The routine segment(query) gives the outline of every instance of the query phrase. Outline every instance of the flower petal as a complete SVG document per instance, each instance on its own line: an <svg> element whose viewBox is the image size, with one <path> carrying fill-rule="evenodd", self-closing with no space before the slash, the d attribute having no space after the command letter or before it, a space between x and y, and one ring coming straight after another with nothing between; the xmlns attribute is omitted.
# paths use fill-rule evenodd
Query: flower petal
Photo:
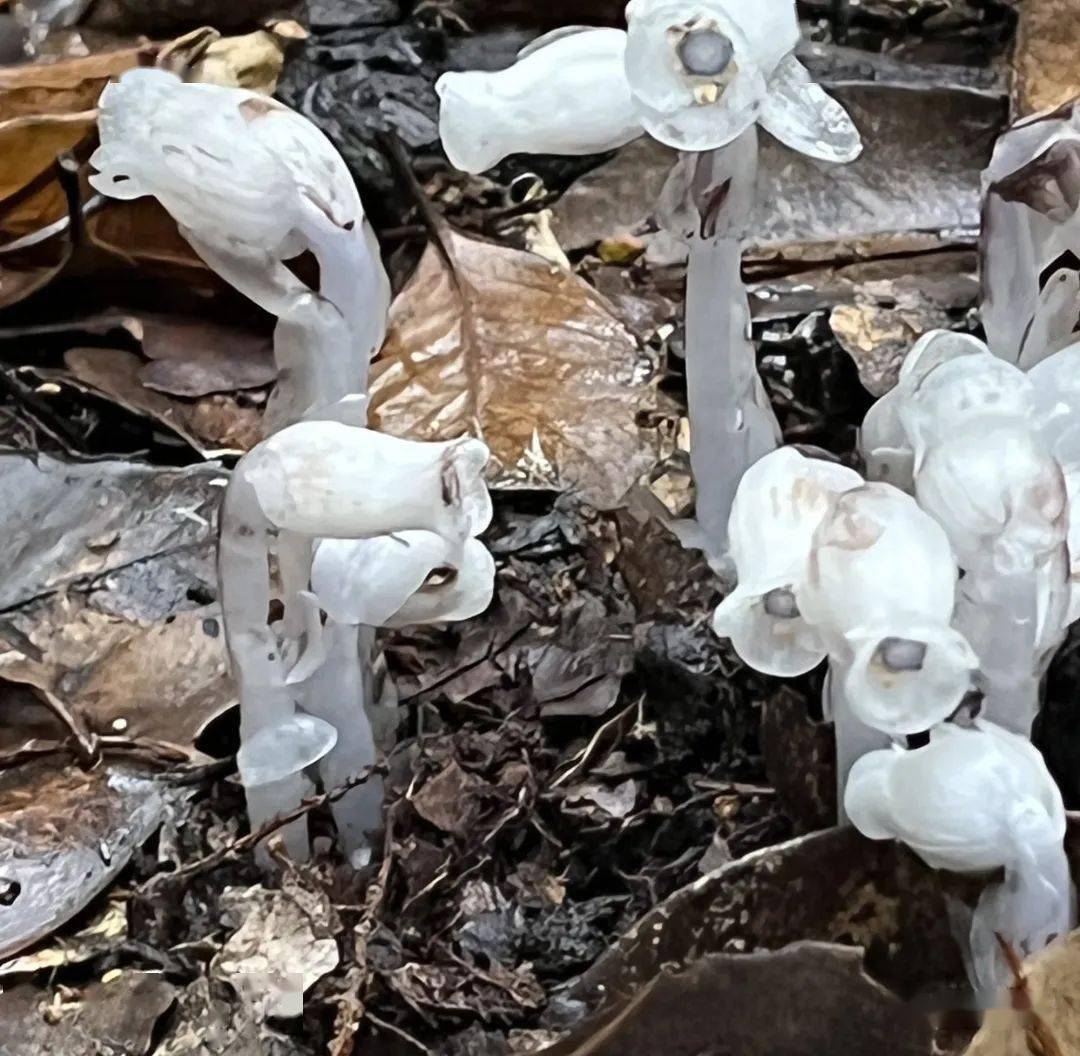
<svg viewBox="0 0 1080 1056"><path fill-rule="evenodd" d="M435 86L441 100L440 135L450 162L465 172L483 172L507 156L518 152L584 155L614 149L640 136L642 130L624 73L626 33L613 29L597 29L551 38L507 69L493 73L477 71L444 74Z"/></svg>
<svg viewBox="0 0 1080 1056"><path fill-rule="evenodd" d="M849 162L858 157L863 148L858 130L842 106L809 78L810 74L793 55L782 60L769 81L768 94L761 111L760 122L765 129L786 145L808 156L829 162Z"/></svg>

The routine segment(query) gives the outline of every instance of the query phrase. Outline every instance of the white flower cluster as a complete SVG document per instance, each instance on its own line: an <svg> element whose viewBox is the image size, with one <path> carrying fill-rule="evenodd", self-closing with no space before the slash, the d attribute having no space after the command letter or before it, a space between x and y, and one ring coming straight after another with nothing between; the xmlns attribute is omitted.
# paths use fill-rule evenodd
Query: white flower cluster
<svg viewBox="0 0 1080 1056"><path fill-rule="evenodd" d="M314 125L274 100L240 89L185 83L163 70L137 68L106 88L101 97L101 145L92 160L99 173L90 180L101 193L123 199L152 195L169 211L196 252L226 280L279 319L275 337L279 384L266 417L267 438L241 459L231 478L222 512L218 567L226 638L240 695L242 745L237 757L253 828L296 807L311 787L306 773L316 767L325 787L336 787L375 760L377 711L370 654L374 627L467 619L488 607L494 590L495 562L478 538L493 512L483 476L489 450L477 440L419 444L365 429L367 369L385 334L390 288L352 177L334 147ZM363 857L381 815L381 784L373 779L333 805L343 849L356 861ZM319 262L319 288L309 289L284 263L308 250ZM310 853L303 822L285 828L286 846L297 859ZM275 592L284 605L283 619L269 626L268 614ZM278 590L271 581L270 558L277 559Z"/></svg>
<svg viewBox="0 0 1080 1056"><path fill-rule="evenodd" d="M748 664L767 673L793 676L829 658L825 713L836 725L839 798L849 818L870 839L901 838L931 866L961 871L1005 870L1005 884L988 888L971 921L971 975L978 988L989 991L1004 980L995 931L1026 953L1040 948L1070 925L1071 886L1064 848L1064 812L1059 791L1029 738L1045 666L1079 612L1078 582L1070 567L1070 527L1075 535L1080 507L1070 508L1070 466L1080 465L1080 435L1066 423L1080 421L1059 383L1080 367L1080 343L1056 353L1027 374L994 355L977 339L942 331L928 334L914 346L903 365L898 385L870 410L861 439L871 483L841 466L782 449L763 459L742 479L729 526L740 585L718 608L713 625ZM959 705L970 695L982 708L973 722ZM930 744L910 749L907 736L927 732Z"/></svg>

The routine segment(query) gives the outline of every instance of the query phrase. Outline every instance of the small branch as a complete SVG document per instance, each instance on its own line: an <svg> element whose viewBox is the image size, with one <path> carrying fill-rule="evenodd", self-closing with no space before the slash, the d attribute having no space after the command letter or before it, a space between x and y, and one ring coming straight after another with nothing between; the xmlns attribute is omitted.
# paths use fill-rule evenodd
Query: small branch
<svg viewBox="0 0 1080 1056"><path fill-rule="evenodd" d="M1027 1047L1033 1056L1066 1056L1047 1023L1034 1008L1021 959L1009 942L999 933L995 933L996 940L1013 978L1010 988L1013 1010L1025 1013L1029 1023L1025 1028Z"/></svg>
<svg viewBox="0 0 1080 1056"><path fill-rule="evenodd" d="M385 765L380 764L365 768L332 790L307 798L297 807L268 821L257 829L210 854L172 873L160 873L152 877L135 892L137 897L147 897L158 887L187 882L196 877L215 868L227 860L238 856L250 850L276 832L313 811L338 800L354 789L366 783L374 776L385 776L388 771Z"/></svg>

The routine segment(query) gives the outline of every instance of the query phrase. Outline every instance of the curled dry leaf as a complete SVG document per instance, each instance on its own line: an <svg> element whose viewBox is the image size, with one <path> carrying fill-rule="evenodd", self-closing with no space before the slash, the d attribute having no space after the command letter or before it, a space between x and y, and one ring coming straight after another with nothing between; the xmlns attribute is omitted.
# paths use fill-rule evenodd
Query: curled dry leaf
<svg viewBox="0 0 1080 1056"><path fill-rule="evenodd" d="M157 828L167 803L167 791L153 779L122 768L102 765L87 774L74 766L58 767L55 759L47 758L0 772L0 960L6 959L48 935L87 905L122 870L133 853Z"/></svg>
<svg viewBox="0 0 1080 1056"><path fill-rule="evenodd" d="M625 1009L611 1018L587 1020L558 1043L540 1050L539 1056L619 1056L626 1053L663 1053L667 1056L693 1056L706 1052L737 1053L741 1056L803 1056L807 1053L832 1052L853 1056L873 1056L886 1051L897 1056L928 1056L932 1048L928 1020L865 974L862 951L850 947L805 941L775 951L707 955L684 971L658 974Z"/></svg>
<svg viewBox="0 0 1080 1056"><path fill-rule="evenodd" d="M934 871L898 843L865 841L851 828L832 828L753 852L680 889L637 922L566 991L565 997L586 1015L607 1021L629 1011L661 973L685 973L711 954L780 948L804 940L859 946L868 951L867 969L874 977L900 992L963 982L963 961L950 929L950 906L974 905L987 878ZM1080 858L1080 819L1072 817L1067 843L1072 859Z"/></svg>
<svg viewBox="0 0 1080 1056"><path fill-rule="evenodd" d="M0 457L0 493L20 498L10 508L0 547L0 566L7 571L0 588L0 676L47 690L81 713L95 733L122 733L190 746L205 724L234 702L221 633L214 561L216 507L226 478L216 465L169 471L118 462L69 465L44 456L4 455Z"/></svg>
<svg viewBox="0 0 1080 1056"><path fill-rule="evenodd" d="M649 379L654 367L604 298L578 277L531 254L477 241L448 231L442 236L452 268L434 245L428 247L413 278L391 308L389 335L373 379L371 415L374 427L397 435L426 440L448 439L467 433L481 437L492 448L496 486L577 489L590 504L612 507L654 460L647 434L637 422L656 405Z"/></svg>
<svg viewBox="0 0 1080 1056"><path fill-rule="evenodd" d="M341 956L333 932L341 928L328 897L318 886L312 891L289 876L283 890L268 890L260 884L246 889L226 889L221 900L224 919L235 928L211 966L214 976L230 983L258 1020L274 1017L297 1017L303 1014L303 994L321 978L337 967Z"/></svg>

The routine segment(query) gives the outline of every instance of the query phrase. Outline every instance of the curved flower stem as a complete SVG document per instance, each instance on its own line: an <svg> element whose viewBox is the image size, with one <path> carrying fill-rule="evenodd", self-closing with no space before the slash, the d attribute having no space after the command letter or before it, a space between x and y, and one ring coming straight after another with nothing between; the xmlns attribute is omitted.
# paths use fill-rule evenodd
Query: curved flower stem
<svg viewBox="0 0 1080 1056"><path fill-rule="evenodd" d="M668 227L689 242L685 328L685 350L691 446L690 461L696 489L696 524L679 531L684 544L702 549L718 572L730 572L728 553L728 520L738 483L748 467L780 444L780 430L757 372L755 351L750 335L749 303L741 274L742 236L752 216L757 172L757 132L753 126L730 144L716 151L682 157L665 190L660 210Z"/></svg>
<svg viewBox="0 0 1080 1056"><path fill-rule="evenodd" d="M262 730L280 725L295 714L294 694L285 682L286 674L279 641L267 622L271 596L269 573L269 540L267 524L253 486L240 475L235 475L226 492L221 516L218 561L223 619L227 630L226 641L239 694L241 714L241 740L246 742ZM245 789L250 822L253 831L275 817L296 807L311 788L302 772L280 781ZM308 856L307 821L302 816L281 830L286 847L291 857L304 861ZM265 848L260 848L260 862L270 864Z"/></svg>

